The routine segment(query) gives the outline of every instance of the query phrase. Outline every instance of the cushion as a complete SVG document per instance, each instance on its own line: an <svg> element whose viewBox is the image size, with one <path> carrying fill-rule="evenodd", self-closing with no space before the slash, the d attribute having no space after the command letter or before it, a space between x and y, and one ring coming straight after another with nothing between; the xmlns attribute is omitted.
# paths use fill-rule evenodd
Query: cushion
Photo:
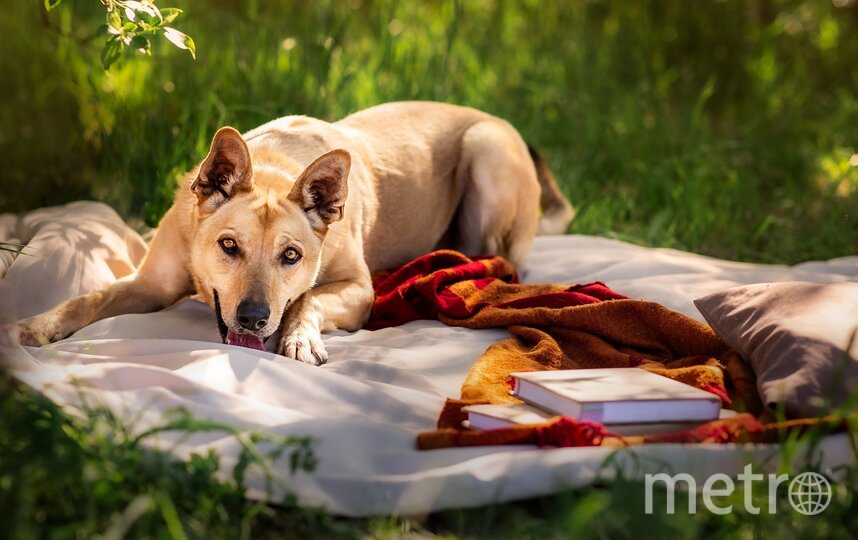
<svg viewBox="0 0 858 540"><path fill-rule="evenodd" d="M696 307L722 339L751 363L757 377L757 386L764 403L774 410L782 403L787 415L793 417L815 416L843 405L850 393L858 388L858 339L854 338L858 325L858 283L852 282L821 284L802 282L783 282L746 285L711 294L695 300Z"/></svg>
<svg viewBox="0 0 858 540"><path fill-rule="evenodd" d="M19 216L14 214L0 214L0 240L26 245L22 255L5 250L0 257L0 324L22 319L42 312L69 298L105 287L116 280L134 272L147 252L147 245L140 235L128 226L113 209L102 203L91 201L77 201L66 205L35 210Z"/></svg>

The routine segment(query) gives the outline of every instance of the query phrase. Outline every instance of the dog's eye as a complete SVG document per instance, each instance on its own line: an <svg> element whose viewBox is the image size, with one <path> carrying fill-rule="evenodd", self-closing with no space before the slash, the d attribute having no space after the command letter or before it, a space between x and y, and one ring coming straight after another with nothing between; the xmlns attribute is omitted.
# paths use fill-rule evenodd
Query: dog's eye
<svg viewBox="0 0 858 540"><path fill-rule="evenodd" d="M231 238L224 238L219 241L219 245L226 254L231 255L235 255L237 252L237 244L235 240Z"/></svg>
<svg viewBox="0 0 858 540"><path fill-rule="evenodd" d="M292 248L287 248L284 252L282 258L284 263L291 265L297 263L301 259L301 255L296 249Z"/></svg>

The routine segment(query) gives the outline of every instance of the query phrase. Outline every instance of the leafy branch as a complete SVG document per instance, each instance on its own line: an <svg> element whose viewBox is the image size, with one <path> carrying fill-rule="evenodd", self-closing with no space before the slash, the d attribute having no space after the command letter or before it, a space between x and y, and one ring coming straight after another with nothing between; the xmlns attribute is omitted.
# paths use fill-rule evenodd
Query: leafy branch
<svg viewBox="0 0 858 540"><path fill-rule="evenodd" d="M179 9L170 7L160 8L155 6L154 0L100 0L106 11L106 22L97 29L96 35L108 36L101 52L101 61L105 70L109 69L121 56L125 49L133 49L145 55L151 55L151 39L161 35L177 47L188 51L195 59L195 43L191 37L169 25L183 12ZM64 0L44 0L45 9L49 12L61 4Z"/></svg>

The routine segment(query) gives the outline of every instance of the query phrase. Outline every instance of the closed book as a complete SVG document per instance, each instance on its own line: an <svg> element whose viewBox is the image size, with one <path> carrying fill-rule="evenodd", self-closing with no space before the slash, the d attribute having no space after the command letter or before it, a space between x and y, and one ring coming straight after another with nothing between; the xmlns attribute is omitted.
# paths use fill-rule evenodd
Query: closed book
<svg viewBox="0 0 858 540"><path fill-rule="evenodd" d="M609 424L624 424L654 422L700 422L718 419L722 401L713 394L674 380L637 368L609 368L599 369L563 370L511 373L515 383L513 394L524 401L541 408L576 419L584 419Z"/></svg>
<svg viewBox="0 0 858 540"><path fill-rule="evenodd" d="M462 409L467 415L467 419L463 423L464 427L480 430L486 430L506 428L518 425L523 425L543 423L557 416L557 414L522 402L522 404L491 405L493 404L467 406ZM691 422L669 422L618 424L607 424L606 428L609 432L623 436L634 436L653 435L677 432L689 430L701 425L705 421L693 421ZM736 414L732 411L721 409L719 418L727 418Z"/></svg>
<svg viewBox="0 0 858 540"><path fill-rule="evenodd" d="M468 416L466 427L483 430L496 429L520 425L544 423L558 414L526 404L518 404L496 405L488 404L486 405L469 405L462 409Z"/></svg>

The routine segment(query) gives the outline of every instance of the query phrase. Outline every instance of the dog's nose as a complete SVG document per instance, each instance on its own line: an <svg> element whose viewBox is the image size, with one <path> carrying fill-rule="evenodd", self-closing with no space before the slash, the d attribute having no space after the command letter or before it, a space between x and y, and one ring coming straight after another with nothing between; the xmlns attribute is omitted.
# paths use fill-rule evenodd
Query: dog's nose
<svg viewBox="0 0 858 540"><path fill-rule="evenodd" d="M267 305L268 304L244 300L238 305L237 312L237 317L239 325L246 330L255 331L259 330L267 325L268 319L270 311Z"/></svg>

